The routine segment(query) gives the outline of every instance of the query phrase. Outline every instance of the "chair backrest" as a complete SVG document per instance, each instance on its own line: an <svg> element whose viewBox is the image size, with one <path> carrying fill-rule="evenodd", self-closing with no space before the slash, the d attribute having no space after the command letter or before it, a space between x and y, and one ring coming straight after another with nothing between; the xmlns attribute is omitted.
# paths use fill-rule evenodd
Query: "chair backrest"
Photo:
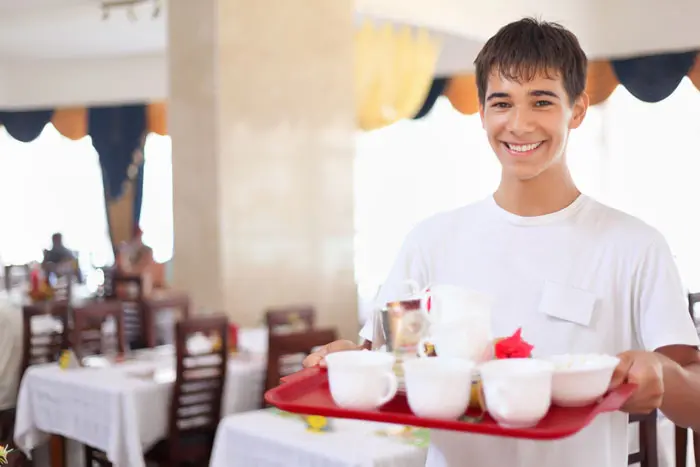
<svg viewBox="0 0 700 467"><path fill-rule="evenodd" d="M628 454L628 465L633 465L638 464L642 467L658 467L659 463L657 440L657 431L658 411L656 410L647 415L630 415L629 420L629 424L638 423L639 437L639 452Z"/></svg>
<svg viewBox="0 0 700 467"><path fill-rule="evenodd" d="M116 300L89 300L73 308L73 317L72 342L76 354L81 358L90 355L107 353L113 350L120 354L124 353L126 349L126 341L125 337L123 304ZM112 333L105 333L103 325L111 320L114 328Z"/></svg>
<svg viewBox="0 0 700 467"><path fill-rule="evenodd" d="M700 467L700 436L698 433L683 427L675 426L674 435L675 433L675 447L676 467L687 467L688 438L689 439L688 433L691 433L694 456L695 456L695 466ZM700 293L689 293L688 298L689 312L691 317L699 332L700 332L700 324L696 318L694 308L697 303L700 303Z"/></svg>
<svg viewBox="0 0 700 467"><path fill-rule="evenodd" d="M700 293L688 293L689 312L695 324L697 325L697 322L694 308L696 304L700 303Z"/></svg>
<svg viewBox="0 0 700 467"><path fill-rule="evenodd" d="M127 275L114 270L110 270L106 272L105 281L105 298L112 300L121 300L124 304L124 324L126 339L131 349L134 349L146 347L145 330L146 322L144 315L144 303L143 305L144 293L143 281L140 275Z"/></svg>
<svg viewBox="0 0 700 467"><path fill-rule="evenodd" d="M23 306L23 353L21 370L23 374L30 365L41 363L49 363L58 361L61 351L69 347L69 324L68 320L69 308L68 302L48 301L47 302ZM35 317L49 317L57 322L56 328L47 327L40 331L31 325Z"/></svg>
<svg viewBox="0 0 700 467"><path fill-rule="evenodd" d="M24 280L28 279L30 275L30 265L26 264L22 265L4 265L4 286L7 291L11 290L16 283L13 272L18 269L22 270Z"/></svg>
<svg viewBox="0 0 700 467"><path fill-rule="evenodd" d="M223 315L209 315L181 320L175 325L176 353L176 378L171 401L169 427L169 445L171 450L170 457L180 459L206 456L210 452L221 415L222 399L228 364L228 318ZM199 334L209 338L212 344L211 349L188 349L188 340ZM194 438L205 441L199 444L196 452L191 451L188 455L183 456L183 449L195 449L194 446L187 446L181 440Z"/></svg>
<svg viewBox="0 0 700 467"><path fill-rule="evenodd" d="M144 332L146 347L154 347L159 345L157 333L157 315L162 311L166 310L174 312L178 315L180 320L189 320L191 301L188 294L180 291L168 289L155 291L150 295L144 298L143 302L144 324Z"/></svg>
<svg viewBox="0 0 700 467"><path fill-rule="evenodd" d="M112 269L104 270L106 287L105 294L106 298L113 299L119 298L122 299L132 299L136 301L139 301L143 299L143 279L138 275L132 275L124 274ZM137 292L132 296L121 292L129 292L131 287Z"/></svg>
<svg viewBox="0 0 700 467"><path fill-rule="evenodd" d="M306 356L310 354L314 348L324 345L337 340L337 333L335 329L316 329L304 332L281 334L269 334L267 369L266 372L265 391L273 388L279 385L281 377L285 376L291 372L283 370L285 357L296 355ZM290 371L292 372L301 368L297 368ZM300 361L296 362L299 366Z"/></svg>
<svg viewBox="0 0 700 467"><path fill-rule="evenodd" d="M270 334L280 329L291 329L298 332L313 329L315 325L316 317L315 309L309 305L298 305L286 307L268 309L265 313L265 322Z"/></svg>

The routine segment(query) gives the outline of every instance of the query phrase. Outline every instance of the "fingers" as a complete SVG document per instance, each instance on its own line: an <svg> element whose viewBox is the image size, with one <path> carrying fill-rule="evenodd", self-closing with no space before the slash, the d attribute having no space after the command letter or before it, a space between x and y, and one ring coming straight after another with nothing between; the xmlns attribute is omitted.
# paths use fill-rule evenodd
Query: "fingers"
<svg viewBox="0 0 700 467"><path fill-rule="evenodd" d="M629 372L632 366L633 360L627 355L623 353L619 355L620 361L614 371L609 387L610 390L617 388L627 380Z"/></svg>
<svg viewBox="0 0 700 467"><path fill-rule="evenodd" d="M309 355L303 360L302 365L306 368L313 367L318 365L325 366L325 362L323 359L329 352L329 348L331 344L327 344L317 351Z"/></svg>
<svg viewBox="0 0 700 467"><path fill-rule="evenodd" d="M302 365L304 368L308 368L313 367L319 364L319 362L322 357L319 357L317 353L314 353L309 355L303 360Z"/></svg>
<svg viewBox="0 0 700 467"><path fill-rule="evenodd" d="M646 358L641 358L636 361L628 371L626 380L630 383L637 385L637 390L621 409L629 413L647 414L660 407L663 400L664 390L663 380L660 366L649 355L645 355Z"/></svg>
<svg viewBox="0 0 700 467"><path fill-rule="evenodd" d="M359 350L362 348L351 341L345 340L338 340L323 346L317 351L311 354L305 358L302 364L305 368L316 366L326 367L326 363L324 357L330 353L349 350Z"/></svg>

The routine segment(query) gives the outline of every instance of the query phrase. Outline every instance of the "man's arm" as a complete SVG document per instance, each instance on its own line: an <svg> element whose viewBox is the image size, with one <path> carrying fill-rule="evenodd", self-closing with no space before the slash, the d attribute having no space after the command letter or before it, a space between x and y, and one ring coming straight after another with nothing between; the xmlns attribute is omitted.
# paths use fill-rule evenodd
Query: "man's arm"
<svg viewBox="0 0 700 467"><path fill-rule="evenodd" d="M696 347L681 345L671 345L655 350L660 357L662 363L664 392L661 410L667 417L677 425L690 428L696 431L700 431L700 353Z"/></svg>
<svg viewBox="0 0 700 467"><path fill-rule="evenodd" d="M627 352L623 359L623 366L627 365L628 381L639 384L639 389L626 404L626 409L633 413L647 413L654 408L658 408L675 423L680 426L700 428L700 356L698 352L700 341L688 307L687 296L676 264L668 245L659 232L645 250L636 272L635 303L633 316L634 330L640 350Z"/></svg>

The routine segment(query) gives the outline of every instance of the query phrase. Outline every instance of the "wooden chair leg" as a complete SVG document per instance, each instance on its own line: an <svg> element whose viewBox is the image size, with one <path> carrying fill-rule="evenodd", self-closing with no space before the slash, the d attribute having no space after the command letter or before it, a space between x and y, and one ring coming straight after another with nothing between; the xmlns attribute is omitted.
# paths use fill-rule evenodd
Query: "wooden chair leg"
<svg viewBox="0 0 700 467"><path fill-rule="evenodd" d="M642 467L658 467L659 463L658 458L657 435L657 430L658 418L656 414L653 415L639 423L640 435L640 440L643 444L644 457L642 461Z"/></svg>
<svg viewBox="0 0 700 467"><path fill-rule="evenodd" d="M51 467L66 467L66 454L65 437L58 435L51 435L49 443L50 455L50 462Z"/></svg>
<svg viewBox="0 0 700 467"><path fill-rule="evenodd" d="M687 450L688 430L679 426L675 426L675 451L676 467L687 467Z"/></svg>
<svg viewBox="0 0 700 467"><path fill-rule="evenodd" d="M86 445L87 446L83 446L84 460L84 467L93 467L93 463L92 454L90 447Z"/></svg>

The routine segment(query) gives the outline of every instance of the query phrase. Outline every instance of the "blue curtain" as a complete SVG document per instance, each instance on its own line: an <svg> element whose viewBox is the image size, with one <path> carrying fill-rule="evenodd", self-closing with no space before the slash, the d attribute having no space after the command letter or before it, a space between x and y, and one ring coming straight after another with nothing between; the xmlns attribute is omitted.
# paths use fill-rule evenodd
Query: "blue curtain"
<svg viewBox="0 0 700 467"><path fill-rule="evenodd" d="M142 104L110 107L95 107L89 109L88 118L88 133L92 139L92 143L99 156L100 163L102 170L106 205L119 200L123 194L125 184L130 178L131 171L134 196L132 210L132 226L139 226L143 188L143 158L136 159L137 152L143 154L147 131L146 120L146 106Z"/></svg>
<svg viewBox="0 0 700 467"><path fill-rule="evenodd" d="M421 108L418 112L412 119L419 119L425 117L432 109L434 105L437 100L443 93L449 80L450 79L442 77L444 78L435 78L432 83L431 87Z"/></svg>
<svg viewBox="0 0 700 467"><path fill-rule="evenodd" d="M670 96L693 67L700 51L696 50L641 56L614 60L610 61L618 81L627 88L630 93L640 100L650 103L656 103ZM450 79L450 77L434 79L422 107L413 119L422 118L428 114L434 105L438 97L444 92Z"/></svg>
<svg viewBox="0 0 700 467"><path fill-rule="evenodd" d="M658 102L670 96L690 70L696 60L697 51L661 54L610 61L618 79L637 99L650 103Z"/></svg>
<svg viewBox="0 0 700 467"><path fill-rule="evenodd" d="M54 110L34 110L32 111L14 111L0 112L0 124L4 126L9 134L14 138L22 142L28 143L34 140L40 135L47 123L49 123L53 115Z"/></svg>

